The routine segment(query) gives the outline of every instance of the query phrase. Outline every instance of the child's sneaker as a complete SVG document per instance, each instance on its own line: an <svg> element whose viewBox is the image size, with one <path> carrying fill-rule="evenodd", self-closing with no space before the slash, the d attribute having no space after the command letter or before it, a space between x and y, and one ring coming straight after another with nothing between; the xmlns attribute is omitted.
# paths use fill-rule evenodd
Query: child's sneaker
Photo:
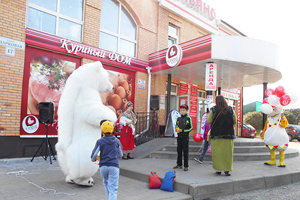
<svg viewBox="0 0 300 200"><path fill-rule="evenodd" d="M202 162L204 161L199 160L198 158L194 158L194 160L200 164L204 163Z"/></svg>
<svg viewBox="0 0 300 200"><path fill-rule="evenodd" d="M172 168L174 169L182 169L182 166L176 165L176 166Z"/></svg>
<svg viewBox="0 0 300 200"><path fill-rule="evenodd" d="M188 171L188 167L184 167L184 171Z"/></svg>

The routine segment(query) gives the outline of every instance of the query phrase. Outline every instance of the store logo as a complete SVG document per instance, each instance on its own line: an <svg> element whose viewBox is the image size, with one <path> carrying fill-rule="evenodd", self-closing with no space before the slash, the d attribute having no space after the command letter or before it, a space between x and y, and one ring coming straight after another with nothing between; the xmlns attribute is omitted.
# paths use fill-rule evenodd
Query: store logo
<svg viewBox="0 0 300 200"><path fill-rule="evenodd" d="M182 59L183 54L182 50L180 46L176 44L172 45L172 46L168 48L166 56L166 61L168 65L168 66L173 67L175 67L179 65Z"/></svg>
<svg viewBox="0 0 300 200"><path fill-rule="evenodd" d="M39 127L39 123L38 119L34 116L32 115L28 115L30 116L27 116L23 119L22 126L25 132L30 133L30 134L35 132L37 131Z"/></svg>

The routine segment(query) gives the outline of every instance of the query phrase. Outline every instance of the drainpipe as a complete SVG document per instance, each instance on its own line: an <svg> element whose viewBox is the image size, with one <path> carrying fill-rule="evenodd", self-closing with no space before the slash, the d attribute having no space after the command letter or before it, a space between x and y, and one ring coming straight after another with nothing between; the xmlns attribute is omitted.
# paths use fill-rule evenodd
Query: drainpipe
<svg viewBox="0 0 300 200"><path fill-rule="evenodd" d="M136 137L137 137L145 133L149 130L150 124L150 102L151 86L151 67L147 67L146 70L147 68L148 76L148 87L147 102L147 125L146 129L141 132L139 132L141 133L135 136Z"/></svg>

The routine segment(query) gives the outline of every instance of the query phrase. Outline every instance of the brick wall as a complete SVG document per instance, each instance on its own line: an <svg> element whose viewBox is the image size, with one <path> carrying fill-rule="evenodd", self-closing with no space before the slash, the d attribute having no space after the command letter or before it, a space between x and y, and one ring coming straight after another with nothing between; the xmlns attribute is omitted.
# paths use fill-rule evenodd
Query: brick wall
<svg viewBox="0 0 300 200"><path fill-rule="evenodd" d="M137 45L137 58L143 60L147 61L149 54L165 48L167 48L168 34L168 25L171 23L179 27L179 42L181 43L206 34L207 32L175 14L171 13L167 10L159 6L157 1L151 0L145 0L141 1L133 0L120 0L134 18L138 26ZM5 47L0 45L0 135L19 135L23 72L25 51L16 49L16 57L6 56L4 53ZM26 0L1 0L0 3L0 36L7 37L25 42L26 6ZM85 0L84 12L83 39L83 43L93 46L99 47L100 18L102 4L102 0ZM147 105L147 100L148 76L146 73L136 72L136 80L141 79L146 81L146 90L138 89L136 82L135 99L135 107L136 111L146 111ZM166 94L166 88L167 76L152 75L151 94L156 95L162 95ZM159 122L164 125L165 117L165 110L159 110ZM82 65L93 61L88 59L82 59ZM172 82L179 83L178 80L172 79Z"/></svg>
<svg viewBox="0 0 300 200"><path fill-rule="evenodd" d="M15 50L15 56L11 56L5 55L5 46L0 46L0 136L10 136L19 135L20 119L21 107L22 87L23 73L24 59L25 51L18 49ZM7 0L0 0L0 36L17 40L25 42L25 19L26 1L24 0L15 1Z"/></svg>

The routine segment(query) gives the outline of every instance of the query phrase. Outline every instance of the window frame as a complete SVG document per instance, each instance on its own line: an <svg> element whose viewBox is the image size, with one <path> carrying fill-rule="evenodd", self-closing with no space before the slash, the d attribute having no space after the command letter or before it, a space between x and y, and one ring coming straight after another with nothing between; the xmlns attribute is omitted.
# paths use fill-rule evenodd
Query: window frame
<svg viewBox="0 0 300 200"><path fill-rule="evenodd" d="M168 41L171 40L175 41L175 43L173 43L178 45L179 43L179 27L171 23L169 23L168 26ZM177 35L175 37L171 35L170 35L169 31L169 27L172 27L176 29L177 31Z"/></svg>
<svg viewBox="0 0 300 200"><path fill-rule="evenodd" d="M118 17L118 33L114 33L108 30L102 29L101 28L101 15L100 18L100 24L99 41L99 48L103 49L100 45L100 39L101 41L100 34L102 32L109 35L113 36L117 38L117 49L116 53L119 53L120 41L122 39L126 41L131 42L135 44L134 55L133 57L136 58L137 56L138 35L138 25L136 21L132 15L126 7L121 2L117 1L118 5L119 16ZM121 18L122 6L124 9L129 15L133 21L136 27L136 40L133 40L123 36L120 34L121 30ZM128 56L127 54L126 56ZM131 57L130 55L129 57Z"/></svg>
<svg viewBox="0 0 300 200"><path fill-rule="evenodd" d="M58 35L58 32L59 18L81 25L81 34L80 41L76 41L78 42L82 42L83 40L83 34L85 14L85 0L82 0L83 7L82 8L82 20L78 20L62 14L60 12L59 14L60 2L62 0L57 0L56 12L39 6L33 3L30 3L29 0L27 1L26 12L26 28L30 28L39 31L44 32L50 34L52 34L44 31L29 27L28 24L29 7L46 13L52 15L56 17L56 24L55 31L55 35L60 37L62 37Z"/></svg>

